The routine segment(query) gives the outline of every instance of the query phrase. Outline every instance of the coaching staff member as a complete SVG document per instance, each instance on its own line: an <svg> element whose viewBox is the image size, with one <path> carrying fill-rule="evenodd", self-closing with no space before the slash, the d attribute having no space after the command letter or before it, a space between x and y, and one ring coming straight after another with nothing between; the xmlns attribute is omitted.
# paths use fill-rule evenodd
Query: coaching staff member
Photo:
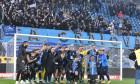
<svg viewBox="0 0 140 84"><path fill-rule="evenodd" d="M16 84L18 83L19 77L21 73L21 84L25 83L24 82L24 73L25 69L26 55L26 49L28 46L28 42L26 41L24 41L22 45L19 46L18 54L17 59L17 75Z"/></svg>
<svg viewBox="0 0 140 84"><path fill-rule="evenodd" d="M138 44L137 46L136 44L134 51L131 51L133 52L129 55L129 59L133 60L134 61L135 61L136 74L135 77L135 84L139 84L140 78L140 44Z"/></svg>

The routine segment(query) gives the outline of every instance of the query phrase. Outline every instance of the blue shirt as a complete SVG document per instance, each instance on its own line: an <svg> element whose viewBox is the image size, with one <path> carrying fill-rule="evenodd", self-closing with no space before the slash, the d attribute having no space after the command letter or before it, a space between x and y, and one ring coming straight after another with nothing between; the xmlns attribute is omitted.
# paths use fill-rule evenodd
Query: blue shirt
<svg viewBox="0 0 140 84"><path fill-rule="evenodd" d="M43 53L43 51L41 51L39 61L39 65L41 65L41 60Z"/></svg>
<svg viewBox="0 0 140 84"><path fill-rule="evenodd" d="M76 73L74 72L78 71L78 63L74 62L72 62L72 73Z"/></svg>
<svg viewBox="0 0 140 84"><path fill-rule="evenodd" d="M82 57L83 59L82 55L80 55L78 56L78 60L82 65Z"/></svg>
<svg viewBox="0 0 140 84"><path fill-rule="evenodd" d="M89 63L89 67L90 71L89 69L89 75L98 75L94 73L98 72L97 71L97 65L95 59L94 61L90 61Z"/></svg>
<svg viewBox="0 0 140 84"><path fill-rule="evenodd" d="M96 57L97 53L96 51L91 51L93 50L89 51L89 54L92 55L96 56L95 59L97 62L97 55ZM90 60L91 62L91 58L90 56Z"/></svg>
<svg viewBox="0 0 140 84"><path fill-rule="evenodd" d="M100 63L102 60L102 55L100 55L98 56L99 60L99 67L101 64Z"/></svg>
<svg viewBox="0 0 140 84"><path fill-rule="evenodd" d="M101 55L99 55L99 67L100 65L100 61L102 64L102 66L108 66L107 62L107 58L105 54Z"/></svg>
<svg viewBox="0 0 140 84"><path fill-rule="evenodd" d="M95 51L89 51L89 54L92 55L97 55L97 52Z"/></svg>
<svg viewBox="0 0 140 84"><path fill-rule="evenodd" d="M82 61L83 55L81 54L78 55L80 56L76 55L78 57L78 61L82 64Z"/></svg>

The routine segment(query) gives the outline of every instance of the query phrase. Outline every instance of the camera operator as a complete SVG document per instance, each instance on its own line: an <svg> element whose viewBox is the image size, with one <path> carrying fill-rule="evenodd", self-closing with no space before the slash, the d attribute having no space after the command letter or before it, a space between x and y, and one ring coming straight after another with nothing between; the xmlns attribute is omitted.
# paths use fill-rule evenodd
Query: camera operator
<svg viewBox="0 0 140 84"><path fill-rule="evenodd" d="M140 78L140 44L137 44L134 49L134 52L133 50L129 56L129 60L130 58L131 60L135 61L136 74L135 77L135 84L139 84Z"/></svg>

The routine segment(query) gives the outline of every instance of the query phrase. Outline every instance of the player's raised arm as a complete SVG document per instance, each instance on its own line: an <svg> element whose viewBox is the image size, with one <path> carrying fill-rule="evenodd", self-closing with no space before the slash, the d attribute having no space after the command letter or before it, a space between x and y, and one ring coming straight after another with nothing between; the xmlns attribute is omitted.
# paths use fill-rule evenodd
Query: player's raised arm
<svg viewBox="0 0 140 84"><path fill-rule="evenodd" d="M55 50L60 46L60 42L58 42L57 46L53 49Z"/></svg>
<svg viewBox="0 0 140 84"><path fill-rule="evenodd" d="M43 45L44 46L47 40L44 40Z"/></svg>

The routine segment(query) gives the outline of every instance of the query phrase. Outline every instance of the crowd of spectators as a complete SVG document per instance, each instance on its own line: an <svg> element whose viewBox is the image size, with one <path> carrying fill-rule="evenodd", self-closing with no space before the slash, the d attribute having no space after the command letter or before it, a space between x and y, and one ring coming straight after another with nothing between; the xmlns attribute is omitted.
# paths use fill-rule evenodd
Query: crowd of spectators
<svg viewBox="0 0 140 84"><path fill-rule="evenodd" d="M101 0L3 0L3 2L0 2L0 12L1 10L0 16L0 20L1 24L7 25L18 26L30 27L41 28L51 29L66 30L77 32L82 32L84 31L90 33L90 32L95 33L114 34L124 35L139 36L139 31L133 32L131 31L132 29L131 23L127 22L127 18L124 18L120 17L124 14L125 15L130 14L131 17L131 11L130 13L126 13L129 12L123 9L126 9L120 6L128 7L130 6L125 6L121 4L120 5L114 5L110 5L109 9L111 17L112 15L113 17L112 11L115 11L115 14L118 14L119 16L120 21L118 22L114 20L110 23L108 23L108 17L102 17L104 16L100 13L101 14L96 17L91 17L91 13L89 12L100 12L101 6L102 8L102 4ZM132 4L132 8L136 9L135 8L135 4L134 7ZM121 8L119 9L118 10L118 6ZM131 9L131 5L130 8Z"/></svg>
<svg viewBox="0 0 140 84"><path fill-rule="evenodd" d="M119 17L120 12L124 15L133 16L137 15L136 14L135 10L136 12L136 3L134 2L128 2L130 3L126 2L128 3L120 2L120 3L110 4L109 8L110 16L118 16Z"/></svg>
<svg viewBox="0 0 140 84"><path fill-rule="evenodd" d="M110 4L109 7L109 12L110 16L114 16L119 18L121 20L116 24L113 25L117 27L114 27L115 29L120 28L121 30L120 32L120 29L118 33L122 35L129 36L127 35L132 36L140 36L140 33L138 29L136 32L134 32L132 31L132 27L130 23L131 22L127 22L127 18L124 17L127 16L130 18L131 17L138 17L136 18L140 19L140 9L137 9L136 6L136 2L130 2L124 3L126 2L119 2L121 3ZM117 26L118 23L119 26Z"/></svg>

